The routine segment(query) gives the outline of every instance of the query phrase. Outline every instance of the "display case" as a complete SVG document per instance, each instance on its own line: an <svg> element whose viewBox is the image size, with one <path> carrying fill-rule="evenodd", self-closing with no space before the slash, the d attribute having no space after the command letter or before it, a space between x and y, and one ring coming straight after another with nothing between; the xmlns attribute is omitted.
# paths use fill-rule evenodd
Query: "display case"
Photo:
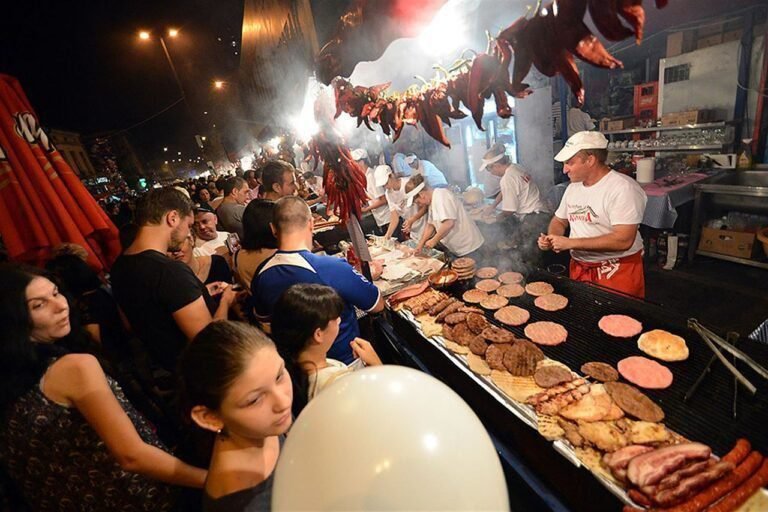
<svg viewBox="0 0 768 512"><path fill-rule="evenodd" d="M702 152L725 153L733 152L734 144L734 122L718 122L672 126L658 126L609 131L603 133L610 138L608 149L613 152L640 152L644 153L667 152ZM641 135L641 139L633 140L634 135Z"/></svg>

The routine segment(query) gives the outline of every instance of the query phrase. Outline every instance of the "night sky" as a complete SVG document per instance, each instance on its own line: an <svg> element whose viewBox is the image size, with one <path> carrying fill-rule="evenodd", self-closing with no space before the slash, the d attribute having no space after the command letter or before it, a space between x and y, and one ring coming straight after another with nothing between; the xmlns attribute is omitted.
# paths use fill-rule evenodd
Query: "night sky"
<svg viewBox="0 0 768 512"><path fill-rule="evenodd" d="M183 102L149 122L126 132L144 161L160 158L164 146L185 156L197 156L193 135L209 129L210 117L202 113L215 107L216 97L212 85L213 78L231 79L237 71L243 7L242 0L132 1L47 1L4 2L0 22L0 72L16 76L20 81L45 127L66 129L89 134L125 129L157 113L181 97L158 40L138 41L138 29L152 29L156 35L169 27L179 28L180 37L166 40L194 114L193 120Z"/></svg>
<svg viewBox="0 0 768 512"><path fill-rule="evenodd" d="M137 36L140 29L153 29L155 36L170 26L180 29L180 38L166 39L193 111L191 115L183 102L148 122L126 132L143 162L163 160L163 147L167 146L172 154L182 151L184 158L198 155L193 135L210 133L213 118L222 102L221 91L214 91L212 84L213 79L235 80L239 61L243 0L133 0L127 1L46 0L4 1L0 14L0 71L19 78L44 127L76 131L86 135L126 129L159 112L181 97L158 40L140 42ZM666 10L657 11L648 0L648 33L655 33L670 26L724 12L723 0L671 0ZM321 45L329 35L341 9L348 0L312 0ZM727 7L732 10L762 3L747 0L730 0ZM630 54L643 52L643 48L628 50L621 58L630 58Z"/></svg>

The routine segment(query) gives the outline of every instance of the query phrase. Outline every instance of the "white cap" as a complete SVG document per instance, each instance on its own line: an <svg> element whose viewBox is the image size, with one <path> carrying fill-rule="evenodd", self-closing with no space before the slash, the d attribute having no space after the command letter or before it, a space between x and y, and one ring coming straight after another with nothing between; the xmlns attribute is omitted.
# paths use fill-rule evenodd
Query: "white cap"
<svg viewBox="0 0 768 512"><path fill-rule="evenodd" d="M602 133L595 131L582 131L571 136L566 142L564 146L561 150L554 158L557 162L566 162L581 150L590 149L606 149L608 145L608 141Z"/></svg>
<svg viewBox="0 0 768 512"><path fill-rule="evenodd" d="M392 169L387 165L379 165L375 167L374 176L375 187L380 187L384 186L387 182L389 178L393 173Z"/></svg>
<svg viewBox="0 0 768 512"><path fill-rule="evenodd" d="M406 208L410 208L412 205L417 194L422 191L425 187L425 183L423 182L417 186L412 190L406 194Z"/></svg>
<svg viewBox="0 0 768 512"><path fill-rule="evenodd" d="M416 162L418 158L417 157L415 154L410 154L405 157L405 162L410 165L411 165Z"/></svg>
<svg viewBox="0 0 768 512"><path fill-rule="evenodd" d="M360 148L353 150L350 154L353 160L358 161L368 157L368 152L363 148Z"/></svg>
<svg viewBox="0 0 768 512"><path fill-rule="evenodd" d="M501 143L496 143L483 155L480 167L479 166L478 172L482 172L486 170L488 166L501 160L506 156L506 147Z"/></svg>

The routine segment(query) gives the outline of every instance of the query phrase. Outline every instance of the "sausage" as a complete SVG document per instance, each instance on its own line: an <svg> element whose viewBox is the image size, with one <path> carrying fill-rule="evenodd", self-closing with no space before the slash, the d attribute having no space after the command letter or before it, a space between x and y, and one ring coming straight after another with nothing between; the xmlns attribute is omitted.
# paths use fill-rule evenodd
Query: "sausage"
<svg viewBox="0 0 768 512"><path fill-rule="evenodd" d="M681 504L673 507L660 509L654 509L665 512L697 512L703 510L708 506L724 496L736 488L751 476L763 463L763 457L759 452L753 451L748 457L727 476L717 481L706 489Z"/></svg>
<svg viewBox="0 0 768 512"><path fill-rule="evenodd" d="M438 303L432 307L429 311L429 316L435 316L445 309L451 304L457 300L453 298L447 298Z"/></svg>
<svg viewBox="0 0 768 512"><path fill-rule="evenodd" d="M721 460L726 462L730 462L737 466L751 453L751 443L747 439L741 438L736 443L732 450L727 453Z"/></svg>
<svg viewBox="0 0 768 512"><path fill-rule="evenodd" d="M730 512L735 510L743 504L755 493L768 483L768 461L764 460L759 470L748 479L717 503L708 509L708 512Z"/></svg>
<svg viewBox="0 0 768 512"><path fill-rule="evenodd" d="M443 323L446 317L451 314L456 312L458 310L463 306L463 302L457 301L451 304L445 309L441 312L440 312L436 318L436 322Z"/></svg>

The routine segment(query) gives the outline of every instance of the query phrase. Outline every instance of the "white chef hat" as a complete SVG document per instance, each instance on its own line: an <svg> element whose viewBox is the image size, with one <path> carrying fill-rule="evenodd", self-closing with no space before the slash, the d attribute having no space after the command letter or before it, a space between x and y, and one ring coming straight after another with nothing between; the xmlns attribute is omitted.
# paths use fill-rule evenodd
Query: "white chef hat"
<svg viewBox="0 0 768 512"><path fill-rule="evenodd" d="M366 149L362 148L358 148L354 150L350 152L350 154L353 160L358 161L368 158L368 153Z"/></svg>

